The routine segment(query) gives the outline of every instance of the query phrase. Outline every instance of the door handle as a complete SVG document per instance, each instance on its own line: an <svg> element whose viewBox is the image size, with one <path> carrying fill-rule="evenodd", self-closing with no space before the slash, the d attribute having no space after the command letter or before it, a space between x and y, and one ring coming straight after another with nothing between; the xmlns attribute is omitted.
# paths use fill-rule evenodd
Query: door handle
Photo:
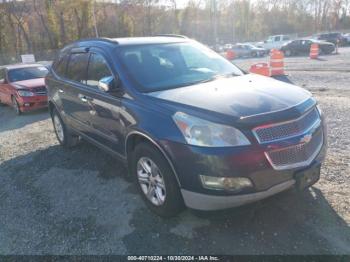
<svg viewBox="0 0 350 262"><path fill-rule="evenodd" d="M80 94L77 96L79 97L81 101L85 103L93 100L93 98L91 98L91 97Z"/></svg>

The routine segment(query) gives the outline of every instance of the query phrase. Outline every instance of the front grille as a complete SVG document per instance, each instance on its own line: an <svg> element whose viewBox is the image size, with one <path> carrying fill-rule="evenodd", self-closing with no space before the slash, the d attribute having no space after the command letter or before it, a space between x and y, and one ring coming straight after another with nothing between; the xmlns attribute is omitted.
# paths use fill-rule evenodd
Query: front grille
<svg viewBox="0 0 350 262"><path fill-rule="evenodd" d="M319 152L323 144L323 133L321 128L315 133L314 133L312 138L309 143L304 143L284 148L267 152L265 153L268 159L271 164L276 170L280 170L299 167L308 165L312 162Z"/></svg>
<svg viewBox="0 0 350 262"><path fill-rule="evenodd" d="M261 143L266 143L291 137L299 135L303 133L314 126L320 119L317 109L313 107L313 109L301 117L297 119L291 121L264 126L255 128L253 131L260 144Z"/></svg>
<svg viewBox="0 0 350 262"><path fill-rule="evenodd" d="M45 86L40 86L42 87L36 87L32 89L33 92L38 95L47 95L47 90Z"/></svg>
<svg viewBox="0 0 350 262"><path fill-rule="evenodd" d="M289 169L309 165L314 159L320 151L323 144L323 132L322 128L319 128L321 121L320 116L316 107L315 107L297 119L295 119L290 121L257 127L253 131L257 139L260 144L274 143L278 141L289 139L294 137L301 136L305 134L304 141L300 141L300 143L286 147L276 149L272 149L265 152L266 157L274 169L279 170Z"/></svg>

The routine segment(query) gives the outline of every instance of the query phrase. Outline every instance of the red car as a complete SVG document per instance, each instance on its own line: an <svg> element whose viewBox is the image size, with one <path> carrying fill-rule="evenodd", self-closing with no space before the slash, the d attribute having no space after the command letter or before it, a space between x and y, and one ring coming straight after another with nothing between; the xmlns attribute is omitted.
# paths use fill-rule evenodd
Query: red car
<svg viewBox="0 0 350 262"><path fill-rule="evenodd" d="M18 115L25 112L42 108L47 107L47 91L45 85L45 77L49 71L45 66L38 64L18 64L16 65L9 65L0 68L0 103L9 105L13 107Z"/></svg>

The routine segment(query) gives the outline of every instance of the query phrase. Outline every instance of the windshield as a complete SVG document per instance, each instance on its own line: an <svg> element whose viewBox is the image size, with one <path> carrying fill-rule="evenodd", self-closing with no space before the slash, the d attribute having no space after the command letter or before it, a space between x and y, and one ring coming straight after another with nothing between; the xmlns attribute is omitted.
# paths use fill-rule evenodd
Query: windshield
<svg viewBox="0 0 350 262"><path fill-rule="evenodd" d="M47 75L48 71L49 70L45 67L43 66L40 66L36 67L30 67L24 68L12 69L8 71L8 76L9 82L14 82L28 80L32 79L43 78Z"/></svg>
<svg viewBox="0 0 350 262"><path fill-rule="evenodd" d="M229 77L242 75L244 73L231 63L213 51L198 43L189 43L159 44L130 46L121 48L119 54L121 60L131 78L136 81L141 92L150 92L181 87L209 81L216 79L218 77Z"/></svg>

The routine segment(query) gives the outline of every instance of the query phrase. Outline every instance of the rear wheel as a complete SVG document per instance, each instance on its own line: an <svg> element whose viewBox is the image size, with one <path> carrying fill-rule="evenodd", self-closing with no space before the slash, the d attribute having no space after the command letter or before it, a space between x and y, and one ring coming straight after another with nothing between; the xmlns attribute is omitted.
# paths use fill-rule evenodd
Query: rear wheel
<svg viewBox="0 0 350 262"><path fill-rule="evenodd" d="M131 163L133 177L135 178L138 189L148 207L156 214L163 217L170 217L179 213L184 207L182 196L175 176L169 164L162 154L153 146L147 143L142 143L137 145L133 153Z"/></svg>
<svg viewBox="0 0 350 262"><path fill-rule="evenodd" d="M78 136L71 133L67 128L67 127L60 116L56 109L53 109L52 113L51 114L53 124L56 136L58 140L61 145L67 147L71 147L75 146L79 142L79 138Z"/></svg>
<svg viewBox="0 0 350 262"><path fill-rule="evenodd" d="M19 105L15 97L13 95L12 98L12 106L14 109L16 114L19 115L22 113Z"/></svg>

